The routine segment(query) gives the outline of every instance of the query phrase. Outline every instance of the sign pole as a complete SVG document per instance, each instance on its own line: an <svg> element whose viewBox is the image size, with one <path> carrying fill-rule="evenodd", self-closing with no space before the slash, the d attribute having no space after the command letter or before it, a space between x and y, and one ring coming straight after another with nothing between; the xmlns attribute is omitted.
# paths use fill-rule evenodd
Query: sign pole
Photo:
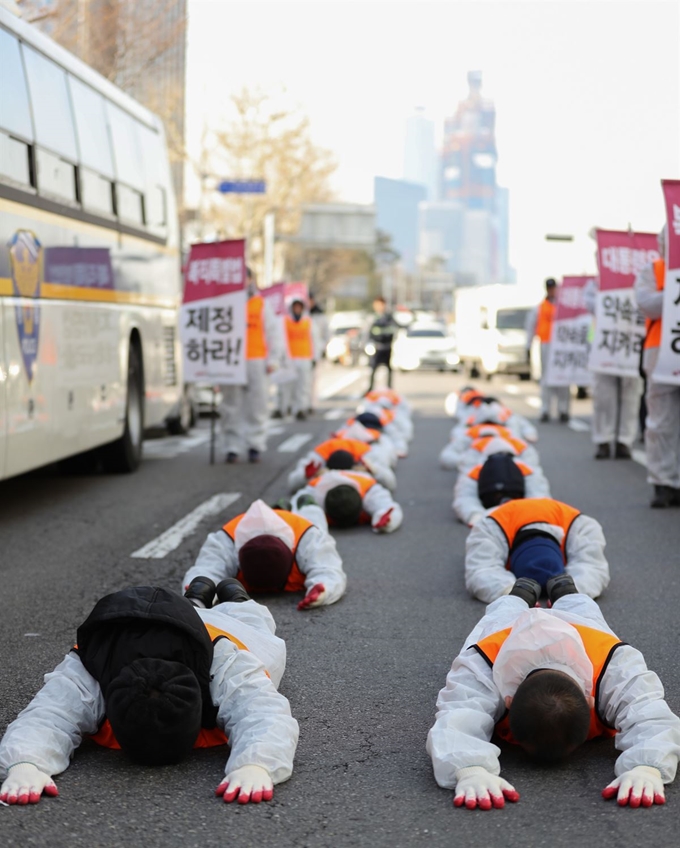
<svg viewBox="0 0 680 848"><path fill-rule="evenodd" d="M210 464L214 466L215 458L215 429L216 407L216 388L213 384L211 394L211 412L210 435Z"/></svg>

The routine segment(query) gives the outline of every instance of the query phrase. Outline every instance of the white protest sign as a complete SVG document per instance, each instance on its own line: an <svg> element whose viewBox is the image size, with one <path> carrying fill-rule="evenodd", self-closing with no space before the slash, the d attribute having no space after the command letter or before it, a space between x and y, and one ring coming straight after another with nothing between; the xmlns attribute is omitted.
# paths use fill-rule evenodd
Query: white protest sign
<svg viewBox="0 0 680 848"><path fill-rule="evenodd" d="M680 385L680 180L662 180L667 219L666 232L666 265L661 326L661 340L658 360L651 379L656 382Z"/></svg>
<svg viewBox="0 0 680 848"><path fill-rule="evenodd" d="M547 386L567 386L571 385L588 386L592 381L592 375L588 368L588 363L592 317L585 306L584 293L586 285L593 285L594 278L589 276L566 276L557 290L557 301L550 345L550 355L547 372Z"/></svg>

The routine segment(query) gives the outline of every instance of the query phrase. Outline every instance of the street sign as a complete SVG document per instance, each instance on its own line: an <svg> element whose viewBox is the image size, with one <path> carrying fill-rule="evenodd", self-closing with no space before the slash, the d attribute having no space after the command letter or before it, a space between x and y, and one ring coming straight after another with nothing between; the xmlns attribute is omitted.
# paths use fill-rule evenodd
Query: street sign
<svg viewBox="0 0 680 848"><path fill-rule="evenodd" d="M219 183L217 188L220 193L255 194L264 194L266 191L266 183L262 180L247 180L243 181L231 180L224 180Z"/></svg>

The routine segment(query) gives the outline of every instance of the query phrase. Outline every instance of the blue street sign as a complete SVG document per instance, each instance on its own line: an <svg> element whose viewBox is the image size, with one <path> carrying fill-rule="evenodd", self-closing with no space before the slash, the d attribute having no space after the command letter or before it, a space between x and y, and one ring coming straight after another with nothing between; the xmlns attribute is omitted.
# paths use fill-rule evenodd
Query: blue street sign
<svg viewBox="0 0 680 848"><path fill-rule="evenodd" d="M265 181L261 180L236 181L231 180L218 183L218 191L222 193L228 193L251 194L249 193L261 194L265 193L266 189Z"/></svg>

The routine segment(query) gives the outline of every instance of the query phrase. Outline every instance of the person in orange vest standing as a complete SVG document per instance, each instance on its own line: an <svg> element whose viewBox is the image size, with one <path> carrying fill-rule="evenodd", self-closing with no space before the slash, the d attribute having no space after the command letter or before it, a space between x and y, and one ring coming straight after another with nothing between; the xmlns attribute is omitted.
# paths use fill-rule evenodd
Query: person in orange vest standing
<svg viewBox="0 0 680 848"><path fill-rule="evenodd" d="M290 364L295 374L295 380L288 384L282 385L279 395L279 418L290 411L299 420L305 420L311 405L312 368L315 351L314 335L311 316L305 314L305 303L297 297L290 305L290 314L286 315L284 323Z"/></svg>
<svg viewBox="0 0 680 848"><path fill-rule="evenodd" d="M227 463L234 463L247 452L249 462L258 462L266 448L267 434L269 374L277 368L284 354L283 340L279 323L269 303L260 295L252 271L247 267L248 295L246 310L246 366L247 384L243 386L224 385L220 387L223 400L220 407L220 421Z"/></svg>
<svg viewBox="0 0 680 848"><path fill-rule="evenodd" d="M598 597L610 582L609 566L604 554L605 538L600 523L567 504L550 498L532 498L519 500L511 500L496 507L474 525L466 541L465 570L466 587L472 596L486 603L492 602L510 590L516 578L527 577L537 580L543 588L549 579L565 572L574 578L580 591L592 597Z"/></svg>
<svg viewBox="0 0 680 848"><path fill-rule="evenodd" d="M438 696L436 720L427 737L427 750L432 760L435 780L441 788L454 790L453 806L487 810L520 800L515 787L500 776L500 749L492 740L493 736L518 746L543 765L561 762L587 739L616 736L615 747L621 752L615 763L615 779L601 792L605 799L616 798L620 806L643 807L666 803L664 785L674 780L680 755L680 720L665 702L663 685L656 674L647 667L642 653L619 639L609 627L596 603L588 596L577 593L572 580L564 574L548 584L551 609L536 608L541 591L539 584L525 578L514 583L509 594L492 603L463 645Z"/></svg>
<svg viewBox="0 0 680 848"><path fill-rule="evenodd" d="M653 509L680 505L680 386L654 381L653 374L658 358L661 340L662 312L666 265L664 259L660 258L640 271L634 281L634 289L638 307L647 320L647 329L643 352L642 365L646 378L646 400L647 412L645 432L645 440L648 480L654 487L654 496L651 502ZM658 237L659 251L662 258L665 253L665 226Z"/></svg>
<svg viewBox="0 0 680 848"><path fill-rule="evenodd" d="M312 502L302 506L295 512L272 508L260 500L255 500L246 512L230 520L219 531L209 534L200 551L195 563L185 574L182 585L185 591L194 580L206 579L217 585L218 592L222 581L236 579L249 592L307 592L297 607L301 610L335 603L344 595L347 580L335 541L328 532L326 520L322 510Z"/></svg>
<svg viewBox="0 0 680 848"><path fill-rule="evenodd" d="M564 423L569 422L570 392L570 386L551 387L547 385L547 374L554 317L556 309L556 299L557 285L554 279L550 278L546 280L546 296L534 312L530 313L527 329L527 357L529 357L531 346L534 336L538 336L541 343L541 421L546 422L550 421L552 398L556 398L558 416L560 421Z"/></svg>
<svg viewBox="0 0 680 848"><path fill-rule="evenodd" d="M184 759L195 748L230 745L224 778L215 791L224 802L255 803L272 799L274 785L291 777L299 730L286 698L276 691L285 669L286 645L275 633L276 625L267 608L244 596L212 606L204 592L184 597L155 586L127 588L101 598L77 631L77 644L45 679L45 685L8 728L0 744L0 772L6 776L0 788L0 800L9 804L36 804L43 795L59 795L53 777L66 769L80 741L88 736L104 747L122 750L133 762L145 765L168 765Z"/></svg>

